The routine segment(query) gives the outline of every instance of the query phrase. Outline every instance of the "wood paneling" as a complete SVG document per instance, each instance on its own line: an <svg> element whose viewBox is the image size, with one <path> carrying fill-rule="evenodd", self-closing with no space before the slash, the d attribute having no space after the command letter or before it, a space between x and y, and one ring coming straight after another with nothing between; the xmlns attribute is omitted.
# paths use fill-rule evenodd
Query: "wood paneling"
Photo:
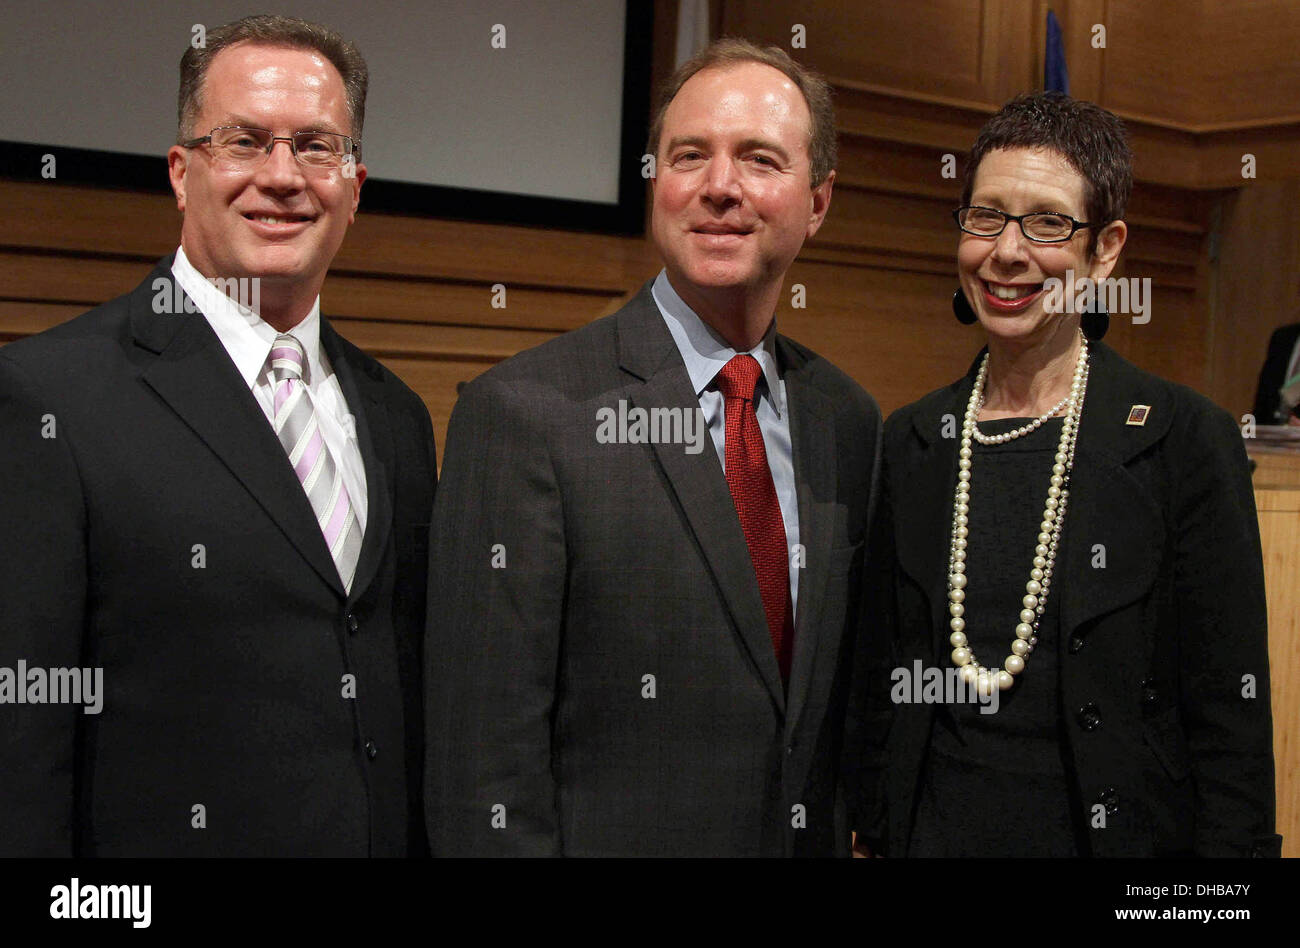
<svg viewBox="0 0 1300 948"><path fill-rule="evenodd" d="M1300 121L1300 60L1296 56L1296 43L1300 33L1300 5L1288 0L1153 0L1138 4L1112 0L1107 5L1107 15L1115 25L1110 31L1121 45L1108 48L1108 61L1115 64L1108 75L1107 96L1118 107L1165 116L1198 127L1238 125L1255 121ZM1158 58L1170 63L1169 69L1144 75L1133 64ZM1122 54L1130 40L1134 46L1128 56ZM1172 108L1164 104L1173 92ZM1121 62L1128 67L1117 75Z"/></svg>
<svg viewBox="0 0 1300 948"><path fill-rule="evenodd" d="M723 31L790 49L794 24L802 25L806 32L806 56L800 57L827 75L852 76L865 82L903 88L931 88L936 94L979 101L991 77L997 74L999 57L1009 49L998 41L996 25L1005 3L1000 0L913 0L907 3L867 3L848 1L832 3L724 3ZM934 63L943 63L943 69L935 70ZM942 22L942 31L933 27Z"/></svg>
<svg viewBox="0 0 1300 948"><path fill-rule="evenodd" d="M1269 621L1269 651L1277 793L1277 832L1283 835L1283 856L1300 857L1300 762L1300 592L1294 578L1300 574L1300 489L1256 488L1256 498L1264 560ZM1295 468L1300 468L1300 456L1289 459Z"/></svg>
<svg viewBox="0 0 1300 948"><path fill-rule="evenodd" d="M1252 443L1247 441L1247 453L1256 466L1251 478L1257 492L1264 488L1300 491L1300 449L1277 444Z"/></svg>
<svg viewBox="0 0 1300 948"><path fill-rule="evenodd" d="M494 363L613 310L657 270L655 255L644 239L381 215L361 213L322 290L322 307L343 334L393 368L425 400L433 418L440 448L459 383L471 379ZM17 211L0 252L0 343L43 330L137 286L155 260L175 249L180 222L171 197L70 186L0 181L0 201ZM505 286L505 306L493 306L495 284Z"/></svg>
<svg viewBox="0 0 1300 948"><path fill-rule="evenodd" d="M1223 204L1219 234L1219 255L1212 268L1213 311L1209 330L1212 353L1209 394L1239 417L1253 409L1255 391L1272 329L1300 321L1300 227L1297 223L1297 211L1300 207L1300 178L1286 182L1255 181L1237 191Z"/></svg>
<svg viewBox="0 0 1300 948"><path fill-rule="evenodd" d="M330 274L321 304L331 316L364 316L429 325L491 327L561 331L579 327L622 300L623 292L530 288L512 283L505 286L503 305L495 307L493 284L461 283L397 275L386 278ZM84 304L83 309L133 289L144 276L140 260L44 254L0 249L0 284L7 299Z"/></svg>
<svg viewBox="0 0 1300 948"><path fill-rule="evenodd" d="M788 277L806 286L808 309L781 311L782 329L833 358L892 409L963 372L980 340L950 318L948 299L956 285L952 209L958 201L965 154L983 122L1008 96L1040 84L1046 0L921 0L909 4L725 0L716 14L722 30L788 46L794 24L804 25L808 45L792 54L828 73L834 87L841 130L841 161L830 216ZM1116 275L1152 280L1151 321L1141 326L1116 317L1109 339L1122 353L1152 371L1206 391L1235 411L1248 404L1268 328L1295 318L1300 251L1288 215L1300 202L1295 180L1300 128L1290 108L1264 92L1289 89L1295 64L1281 61L1295 17L1279 0L1252 0L1236 26L1209 12L1203 23L1172 0L1136 5L1107 0L1049 0L1061 20L1074 90L1130 115L1138 179L1129 214L1130 238ZM544 229L366 213L363 205L323 288L323 306L351 336L401 370L441 420L454 402L456 384L515 351L611 311L659 268L657 256L645 239ZM0 182L0 198L9 210L0 261L0 337L10 339L132 288L152 262L175 248L180 218L170 197L39 183ZM671 66L675 3L656 0L655 70L661 77ZM1225 78L1234 55L1251 58L1260 79ZM1240 179L1241 154L1258 147L1259 180ZM1107 48L1091 45L1093 23L1107 25ZM507 306L492 307L494 284L506 286ZM942 174L949 154L957 159L957 178ZM1241 120L1225 128L1230 111Z"/></svg>
<svg viewBox="0 0 1300 948"><path fill-rule="evenodd" d="M1042 87L1046 13L1050 6L1061 22L1072 93L1113 110L1129 121L1140 179L1188 188L1240 186L1241 155L1251 153L1260 158L1260 179L1275 180L1300 174L1300 62L1293 53L1300 40L1300 6L1289 0L1143 0L934 0L906 3L805 3L798 0L730 0L724 3L724 30L789 49L793 23L807 27L807 47L791 53L831 77L845 130L957 150L967 149L983 119L1015 93ZM1094 26L1103 26L1105 46L1096 46Z"/></svg>

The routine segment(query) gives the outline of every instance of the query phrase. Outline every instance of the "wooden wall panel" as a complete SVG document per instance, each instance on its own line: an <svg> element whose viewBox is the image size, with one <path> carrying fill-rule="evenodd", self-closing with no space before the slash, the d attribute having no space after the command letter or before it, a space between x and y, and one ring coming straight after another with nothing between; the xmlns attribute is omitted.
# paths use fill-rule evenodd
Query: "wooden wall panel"
<svg viewBox="0 0 1300 948"><path fill-rule="evenodd" d="M858 4L852 13L835 4L808 5L794 0L726 0L723 28L787 47L793 22L807 25L807 48L792 50L793 56L827 73L834 88L842 134L842 158L833 213L808 254L815 260L941 274L953 242L942 214L957 185L937 178L938 163L946 152L962 157L984 120L1011 94L1041 86L1047 8L1060 18L1074 93L1117 111L1128 123L1134 149L1136 186L1130 212L1131 235L1119 272L1153 281L1153 319L1146 326L1114 321L1112 344L1146 368L1200 389L1235 410L1248 406L1269 328L1300 317L1294 300L1300 261L1281 208L1295 208L1294 182L1300 177L1300 68L1293 52L1300 39L1300 7L1289 0L1248 0L1231 4L1177 0L1008 0L1004 3ZM1274 203L1231 204L1232 193L1242 188L1273 196ZM1000 46L972 67L970 56L993 35ZM1243 155L1254 155L1256 180L1242 179ZM923 48L927 54L901 63L899 54ZM1093 41L1097 24L1105 28L1104 45Z"/></svg>
<svg viewBox="0 0 1300 948"><path fill-rule="evenodd" d="M1045 58L1046 14L1049 9L1055 12L1062 27L1062 38L1070 79L1071 93L1075 96L1100 103L1106 76L1106 52L1095 47L1093 41L1093 26L1099 23L1106 24L1109 0L1035 0L1034 22L1037 30L1034 37L1034 47L1037 52L1034 72L1029 81L1035 86L1041 85Z"/></svg>
<svg viewBox="0 0 1300 948"><path fill-rule="evenodd" d="M655 255L645 239L364 213L364 205L322 289L322 308L344 335L388 364L425 400L435 421L438 444L442 445L458 383L472 378L496 362L614 310L659 268ZM171 197L46 183L0 182L0 201L15 212L0 249L0 343L42 330L136 287L157 259L172 252L179 240L179 217ZM505 286L505 307L493 307L494 284Z"/></svg>
<svg viewBox="0 0 1300 948"><path fill-rule="evenodd" d="M365 212L364 187L361 207L330 272L419 277L543 287L577 288L615 295L650 263L644 242L588 233L413 217ZM26 183L3 181L7 215L4 246L154 261L174 250L179 240L180 218L171 195L98 189L56 182Z"/></svg>
<svg viewBox="0 0 1300 948"><path fill-rule="evenodd" d="M716 16L721 29L788 46L793 23L805 25L808 44L793 55L826 70L834 87L841 130L841 164L830 215L789 276L809 290L807 310L782 309L782 329L841 364L892 409L964 371L978 341L951 318L948 301L954 287L956 232L949 214L958 201L965 154L983 122L1006 97L1040 82L1046 0L926 0L909 4L724 0ZM1110 339L1119 350L1148 369L1200 388L1236 410L1252 391L1268 328L1295 318L1299 253L1287 215L1296 206L1300 123L1257 82L1233 80L1227 102L1250 102L1255 119L1236 130L1195 125L1184 110L1187 102L1208 103L1223 56L1190 62L1201 34L1182 4L1159 0L1141 6L1109 0L1049 0L1062 21L1075 91L1095 90L1105 105L1130 108L1138 180L1130 210L1131 237L1116 275L1152 279L1152 322L1142 326L1115 318ZM322 304L358 342L401 370L441 420L455 400L455 385L511 353L612 311L658 269L658 257L645 239L369 213L362 207L325 284ZM170 196L34 183L0 182L0 199L10 211L0 249L0 339L15 338L131 288L178 240L179 215ZM1242 23L1220 36L1226 48L1264 57L1261 75L1288 87L1291 65L1275 62L1294 17L1273 0L1253 0ZM671 67L674 3L656 0L655 71L661 76ZM1241 152L1258 147L1259 182L1240 179ZM1094 49L1089 41L1095 21L1108 25L1107 49ZM506 286L507 307L492 307L492 286ZM957 158L958 178L941 174L947 155Z"/></svg>
<svg viewBox="0 0 1300 948"><path fill-rule="evenodd" d="M1227 188L1247 187L1252 183L1244 178L1246 156L1253 158L1255 179L1263 181L1293 180L1300 175L1300 118L1294 121L1264 122L1253 125L1204 133L1198 138L1198 180L1204 187Z"/></svg>
<svg viewBox="0 0 1300 948"><path fill-rule="evenodd" d="M1300 34L1300 5L1290 0L1237 0L1228 4L1218 0L1196 0L1194 18L1200 33L1199 61L1189 62L1184 54L1184 81L1195 93L1190 97L1196 108L1188 118L1197 125L1231 125L1254 121L1300 120L1300 58L1295 55ZM1166 24L1187 22L1189 3L1172 0L1162 0L1169 14ZM1167 29L1162 34L1176 36L1178 31ZM1112 3L1117 8L1126 4Z"/></svg>
<svg viewBox="0 0 1300 948"><path fill-rule="evenodd" d="M1219 257L1213 270L1214 308L1210 329L1211 344L1217 356L1212 365L1211 395L1239 418L1253 408L1255 390L1271 332L1279 326L1300 322L1300 236L1295 219L1300 205L1300 179L1287 182L1254 182L1234 194L1223 210Z"/></svg>
<svg viewBox="0 0 1300 948"><path fill-rule="evenodd" d="M474 378L490 367L490 363L479 361L448 359L431 360L427 359L391 357L379 359L414 390L422 394L430 413L434 428L439 469L442 464L446 432L455 403L459 384Z"/></svg>
<svg viewBox="0 0 1300 948"><path fill-rule="evenodd" d="M1155 0L1141 3L1109 2L1105 4L1106 49L1097 52L1104 60L1104 77L1096 100L1108 108L1131 115L1153 117L1179 123L1193 123L1197 114L1200 80L1207 74L1204 62L1194 71L1188 70L1188 58L1200 50L1200 37L1195 18L1188 15L1188 4ZM1078 24L1076 29L1087 30L1087 24Z"/></svg>
<svg viewBox="0 0 1300 948"><path fill-rule="evenodd" d="M831 3L724 3L723 32L790 48L794 23L806 28L806 54L799 58L831 76L851 76L863 82L902 88L929 88L934 94L975 101L982 100L986 85L997 71L999 57L1007 48L998 42L996 26L1006 4L1001 0L914 0L906 3L846 1Z"/></svg>
<svg viewBox="0 0 1300 948"><path fill-rule="evenodd" d="M1259 520L1264 561L1269 622L1269 651L1276 777L1277 830L1283 837L1283 857L1300 857L1300 740L1300 598L1293 578L1300 572L1300 489L1266 489L1257 487L1255 494ZM1290 455L1285 461L1293 476L1300 472L1300 459Z"/></svg>
<svg viewBox="0 0 1300 948"><path fill-rule="evenodd" d="M69 305L52 303L0 301L0 344L10 342L49 329L85 311L86 306L78 304Z"/></svg>
<svg viewBox="0 0 1300 948"><path fill-rule="evenodd" d="M957 281L951 273L929 273L885 270L881 268L825 264L801 259L790 269L789 282L806 286L806 309L791 309L791 294L787 291L777 312L781 330L835 362L873 394L886 414L963 375L983 343L981 334L975 328L962 326L953 317L949 302Z"/></svg>

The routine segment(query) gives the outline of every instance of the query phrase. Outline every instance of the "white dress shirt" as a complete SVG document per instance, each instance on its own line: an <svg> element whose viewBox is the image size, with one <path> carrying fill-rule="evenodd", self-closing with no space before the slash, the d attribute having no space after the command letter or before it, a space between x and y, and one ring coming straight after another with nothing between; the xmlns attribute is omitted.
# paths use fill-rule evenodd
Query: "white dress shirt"
<svg viewBox="0 0 1300 948"><path fill-rule="evenodd" d="M175 279L197 306L214 331L270 423L274 420L274 379L269 363L269 355L279 331L260 318L258 314L234 301L205 278L188 260L182 248L178 248L172 268ZM341 471L351 504L363 533L367 522L368 502L366 474L352 415L325 352L320 348L320 314L318 297L306 319L288 331L302 346L306 356L303 381L317 417L325 445Z"/></svg>

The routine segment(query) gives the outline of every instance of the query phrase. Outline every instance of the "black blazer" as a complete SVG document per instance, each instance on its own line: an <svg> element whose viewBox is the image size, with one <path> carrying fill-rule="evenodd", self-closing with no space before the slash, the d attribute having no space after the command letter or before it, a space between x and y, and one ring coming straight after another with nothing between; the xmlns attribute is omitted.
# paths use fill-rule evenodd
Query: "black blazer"
<svg viewBox="0 0 1300 948"><path fill-rule="evenodd" d="M1279 390L1286 380L1284 376L1296 344L1300 337L1300 323L1275 329L1270 338L1265 361L1260 372L1255 401L1254 413L1257 424L1286 424L1285 416L1279 417L1280 401Z"/></svg>
<svg viewBox="0 0 1300 948"><path fill-rule="evenodd" d="M782 336L776 344L788 398L805 570L800 579L792 673L788 694L783 689L749 553L717 453L706 429L701 453L687 454L682 444L602 444L597 441L598 410L626 400L632 407L699 409L685 366L647 286L618 312L498 365L464 388L451 420L431 540L428 656L428 818L434 855L735 855L848 854L847 822L835 774L858 610L864 541L877 472L882 418L870 395L822 358Z"/></svg>
<svg viewBox="0 0 1300 948"><path fill-rule="evenodd" d="M427 530L435 484L434 446L427 409L403 383L321 321L321 338L356 422L368 483L368 522L351 595L342 587L308 501L272 428L203 315L154 313L157 280L171 298L170 257L131 293L0 353L0 666L102 667L105 697L98 716L64 705L0 706L0 854L132 856L207 855L400 855L424 849L419 789L422 719L419 673L427 568ZM355 676L355 700L343 696L346 675Z"/></svg>
<svg viewBox="0 0 1300 948"><path fill-rule="evenodd" d="M1095 803L1106 809L1106 828L1089 829L1092 853L1097 856L1252 855L1279 853L1281 838L1274 835L1274 778L1263 570L1254 501L1241 435L1232 417L1200 395L1137 369L1104 344L1095 343L1053 593L1060 595L1060 639L1045 645L1059 649L1061 712L1078 793L1091 818ZM906 853L917 787L933 717L934 705L890 705L889 670L916 661L942 669L951 665L947 650L936 653L937 630L947 628L947 562L960 427L980 358L963 378L894 413L886 424L884 494L878 551L893 550L872 571L878 591L877 633L860 675L852 766L858 790L857 829L892 853ZM1133 404L1151 405L1145 426L1126 425ZM1105 546L1105 568L1092 568L1097 544ZM1252 697L1243 697L1245 675L1256 685Z"/></svg>

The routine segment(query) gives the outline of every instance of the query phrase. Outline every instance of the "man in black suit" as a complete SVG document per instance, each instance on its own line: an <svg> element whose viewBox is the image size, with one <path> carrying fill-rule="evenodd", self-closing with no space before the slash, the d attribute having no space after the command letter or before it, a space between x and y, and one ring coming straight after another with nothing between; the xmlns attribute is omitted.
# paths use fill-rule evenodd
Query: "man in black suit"
<svg viewBox="0 0 1300 948"><path fill-rule="evenodd" d="M208 32L206 48L187 50L181 64L180 143L168 152L171 181L184 218L180 246L131 293L0 352L0 700L8 667L13 690L0 709L0 855L402 855L423 851L420 663L429 522L436 477L431 424L421 400L386 369L339 336L319 314L319 289L356 209L365 170L358 160L367 68L353 45L323 27L281 17L251 17ZM94 697L49 689L61 669L81 670Z"/></svg>
<svg viewBox="0 0 1300 948"><path fill-rule="evenodd" d="M1271 335L1264 364L1260 373L1255 401L1254 413L1257 424L1271 425L1280 424L1300 424L1300 419L1297 415L1298 402L1283 398L1280 390L1300 373L1300 323L1277 328Z"/></svg>
<svg viewBox="0 0 1300 948"><path fill-rule="evenodd" d="M496 366L464 389L452 418L431 539L428 638L428 818L434 855L848 855L849 838L837 771L851 653L856 644L863 549L879 460L880 412L869 395L823 358L775 331L775 312L786 270L828 211L834 175L834 125L826 86L779 51L732 40L714 44L671 79L649 141L656 158L652 232L666 269L615 314Z"/></svg>

